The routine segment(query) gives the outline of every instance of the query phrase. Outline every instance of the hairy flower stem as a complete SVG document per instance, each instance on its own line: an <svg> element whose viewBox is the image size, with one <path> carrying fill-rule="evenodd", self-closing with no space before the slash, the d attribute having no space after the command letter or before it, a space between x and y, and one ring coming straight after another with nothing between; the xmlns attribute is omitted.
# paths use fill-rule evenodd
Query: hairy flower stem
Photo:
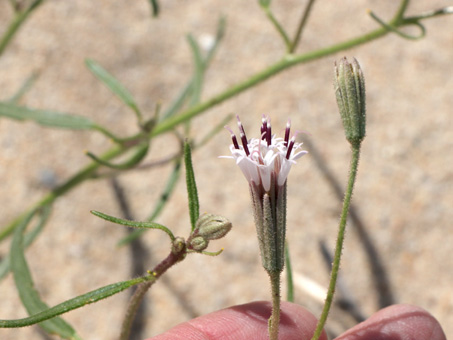
<svg viewBox="0 0 453 340"><path fill-rule="evenodd" d="M122 340L128 340L130 336L132 325L136 314L139 308L145 294L149 289L155 281L146 282L139 284L137 288L131 298L122 324L121 331L119 339Z"/></svg>
<svg viewBox="0 0 453 340"><path fill-rule="evenodd" d="M272 297L272 313L269 322L268 326L269 330L269 336L270 340L278 340L279 325L280 319L280 302L281 298L280 293L280 274L282 273L277 271L273 272L268 272L270 278Z"/></svg>
<svg viewBox="0 0 453 340"><path fill-rule="evenodd" d="M334 258L326 300L318 323L314 334L311 340L318 340L321 334L327 319L333 300L338 273L339 271L342 252L345 235L346 222L353 191L354 185L356 178L358 167L360 152L360 143L352 144L352 154L350 164L349 180L345 194L337 238Z"/></svg>
<svg viewBox="0 0 453 340"><path fill-rule="evenodd" d="M170 268L185 258L187 251L184 240L177 238L173 242L172 249L169 255L152 270L148 272L153 276L154 280L141 283L137 288L130 300L127 309L125 317L122 324L119 340L128 340L133 322L138 309L147 291L157 280L164 273Z"/></svg>

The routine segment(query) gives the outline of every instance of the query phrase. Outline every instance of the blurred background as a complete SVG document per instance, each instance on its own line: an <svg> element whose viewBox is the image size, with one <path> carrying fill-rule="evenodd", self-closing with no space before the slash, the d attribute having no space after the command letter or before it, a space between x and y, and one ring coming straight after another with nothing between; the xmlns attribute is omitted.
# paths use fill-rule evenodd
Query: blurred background
<svg viewBox="0 0 453 340"><path fill-rule="evenodd" d="M445 16L422 21L428 31L424 39L413 41L391 34L362 46L285 71L193 119L192 138L201 139L228 114L239 114L249 137L258 135L262 113L270 115L275 133L282 132L289 116L294 130L306 131L298 136L309 152L291 171L288 183L288 238L295 275L295 301L319 316L322 305L316 290L306 282L326 287L330 276L322 248L333 252L341 204L332 183L345 187L349 160L349 145L345 140L333 90L333 62L345 56L358 58L366 78L368 124L353 201L355 218L349 222L342 264L339 301L348 309L335 308L328 322L329 330L334 336L388 303L407 303L422 306L439 319L447 335L453 336L453 262L451 254L453 242L453 135L453 17ZM161 2L159 18L152 19L148 1L67 1L47 0L30 18L0 58L0 101L11 97L29 76L36 71L40 76L20 103L29 107L71 113L86 116L124 137L137 131L134 115L110 91L87 70L83 60L91 57L114 75L131 91L145 115L151 117L158 102L166 109L192 76L193 66L186 36L190 32L203 46L214 37L219 16L226 17L226 34L206 75L202 100L217 94L281 59L286 48L256 1L198 2L171 0ZM261 267L247 183L233 161L217 158L229 153L230 135L223 131L192 154L202 211L224 215L233 222L233 229L224 239L210 243L209 250L226 249L218 258L191 254L183 263L171 269L147 294L144 337L151 337L193 317L236 304L271 298L268 279ZM126 234L126 227L110 224L89 214L90 209L121 217L121 212L110 179L88 181L57 201L47 227L26 254L38 291L50 306L104 285L130 278L133 260L127 247L118 248L115 243ZM99 133L51 129L32 123L2 119L0 123L0 223L2 227L89 162L84 150L102 154L112 143ZM339 6L337 1L316 1L297 52L303 53L344 41L379 27L366 12L370 9L385 21L391 19L399 4L395 1L350 1ZM130 291L64 315L84 339L116 339ZM136 220L145 220L159 197L172 164L161 167L126 172L117 177ZM178 234L187 238L190 230L184 176L158 221ZM153 268L169 251L168 237L160 231L149 231L143 236L145 269ZM11 274L0 284L1 320L25 317ZM272 2L272 10L292 36L307 1L285 0ZM178 141L168 133L154 140L144 164L162 159L178 151ZM2 339L44 339L37 326L0 331ZM408 16L449 5L449 1L411 1ZM5 31L13 15L8 1L0 1L0 35ZM0 254L7 254L10 242L2 242ZM405 32L418 35L417 28L407 28Z"/></svg>

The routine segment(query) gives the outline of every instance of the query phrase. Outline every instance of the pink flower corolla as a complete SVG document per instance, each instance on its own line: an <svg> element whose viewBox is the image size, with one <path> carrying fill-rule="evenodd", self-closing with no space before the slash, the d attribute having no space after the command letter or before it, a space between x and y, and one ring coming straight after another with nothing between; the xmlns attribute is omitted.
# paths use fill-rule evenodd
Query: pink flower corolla
<svg viewBox="0 0 453 340"><path fill-rule="evenodd" d="M272 134L270 121L269 117L263 115L260 138L255 138L247 139L244 128L238 116L237 117L241 143L240 145L236 136L230 128L226 127L230 132L233 144L229 145L232 156L223 156L223 158L234 158L250 185L257 187L261 187L264 192L270 192L273 185L281 188L285 183L292 165L296 163L297 160L308 152L301 149L303 143L295 143L297 133L290 138L290 123L289 119L286 126L284 138L279 138Z"/></svg>

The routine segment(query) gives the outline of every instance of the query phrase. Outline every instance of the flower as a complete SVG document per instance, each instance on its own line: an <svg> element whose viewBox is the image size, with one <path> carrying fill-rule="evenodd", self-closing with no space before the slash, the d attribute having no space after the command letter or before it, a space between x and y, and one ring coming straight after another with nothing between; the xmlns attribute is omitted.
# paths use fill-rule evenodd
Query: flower
<svg viewBox="0 0 453 340"><path fill-rule="evenodd" d="M229 147L232 155L222 157L234 159L248 181L252 199L255 222L263 266L269 274L281 273L284 266L284 249L286 230L286 188L287 178L292 165L308 151L300 150L303 143L295 143L297 133L290 138L290 120L287 124L284 138L278 138L272 134L269 116L262 116L261 137L248 140L239 117L237 117L241 143L240 146L236 136L230 128L226 127L230 131L233 144Z"/></svg>
<svg viewBox="0 0 453 340"><path fill-rule="evenodd" d="M235 159L237 164L250 184L257 186L261 186L264 191L269 193L273 183L280 187L282 187L286 181L292 165L296 163L296 160L305 155L308 151L298 151L301 147L303 143L296 143L295 140L297 133L290 139L290 120L287 124L284 138L278 138L272 134L270 121L269 117L263 116L261 130L261 138L253 138L249 140L246 137L245 131L239 117L237 117L241 141L242 145L239 144L235 134L228 126L224 127L231 133L232 143L230 149L232 156L223 156L223 158L231 158Z"/></svg>

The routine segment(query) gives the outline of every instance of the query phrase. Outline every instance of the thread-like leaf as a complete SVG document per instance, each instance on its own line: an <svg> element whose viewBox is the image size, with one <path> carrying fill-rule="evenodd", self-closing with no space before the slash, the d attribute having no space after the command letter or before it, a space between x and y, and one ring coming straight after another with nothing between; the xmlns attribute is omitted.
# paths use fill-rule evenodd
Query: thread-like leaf
<svg viewBox="0 0 453 340"><path fill-rule="evenodd" d="M159 229L167 233L170 237L173 242L175 238L172 232L166 227L160 224L153 222L145 222L133 221L119 218L115 217L96 211L92 210L91 213L94 215L110 222L126 226L136 228Z"/></svg>
<svg viewBox="0 0 453 340"><path fill-rule="evenodd" d="M146 221L154 221L160 214L171 196L178 181L180 173L181 167L181 161L182 160L178 159L169 178L165 187L150 216ZM127 244L131 242L137 238L147 230L144 229L135 230L125 237L118 242L118 246L122 246Z"/></svg>
<svg viewBox="0 0 453 340"><path fill-rule="evenodd" d="M186 170L186 183L188 196L189 212L192 229L193 231L194 229L199 216L199 204L198 195L195 178L192 162L191 153L191 149L189 143L186 141L184 145L184 158Z"/></svg>
<svg viewBox="0 0 453 340"><path fill-rule="evenodd" d="M17 120L31 120L41 125L53 127L80 130L92 129L95 125L93 121L86 117L45 110L36 110L21 106L18 106L11 103L4 102L0 102L0 116L11 118Z"/></svg>
<svg viewBox="0 0 453 340"><path fill-rule="evenodd" d="M33 211L20 223L15 231L12 242L10 255L11 261L11 269L13 273L16 286L18 290L20 298L27 311L30 315L42 312L49 308L40 298L39 294L35 288L32 278L24 253L24 247L23 232L36 212L37 211ZM55 334L65 339L80 339L71 325L70 325L61 318L54 318L54 319L41 322L40 325L45 331L51 334Z"/></svg>
<svg viewBox="0 0 453 340"><path fill-rule="evenodd" d="M133 97L129 91L112 75L103 68L96 62L90 59L86 59L86 64L89 70L100 80L124 103L133 110L140 122L142 120L141 113Z"/></svg>
<svg viewBox="0 0 453 340"><path fill-rule="evenodd" d="M116 283L108 285L87 293L66 301L60 304L26 318L13 320L0 320L0 328L12 328L28 326L47 320L70 311L98 301L119 293L128 288L146 281L155 280L153 277L145 276L126 281Z"/></svg>

